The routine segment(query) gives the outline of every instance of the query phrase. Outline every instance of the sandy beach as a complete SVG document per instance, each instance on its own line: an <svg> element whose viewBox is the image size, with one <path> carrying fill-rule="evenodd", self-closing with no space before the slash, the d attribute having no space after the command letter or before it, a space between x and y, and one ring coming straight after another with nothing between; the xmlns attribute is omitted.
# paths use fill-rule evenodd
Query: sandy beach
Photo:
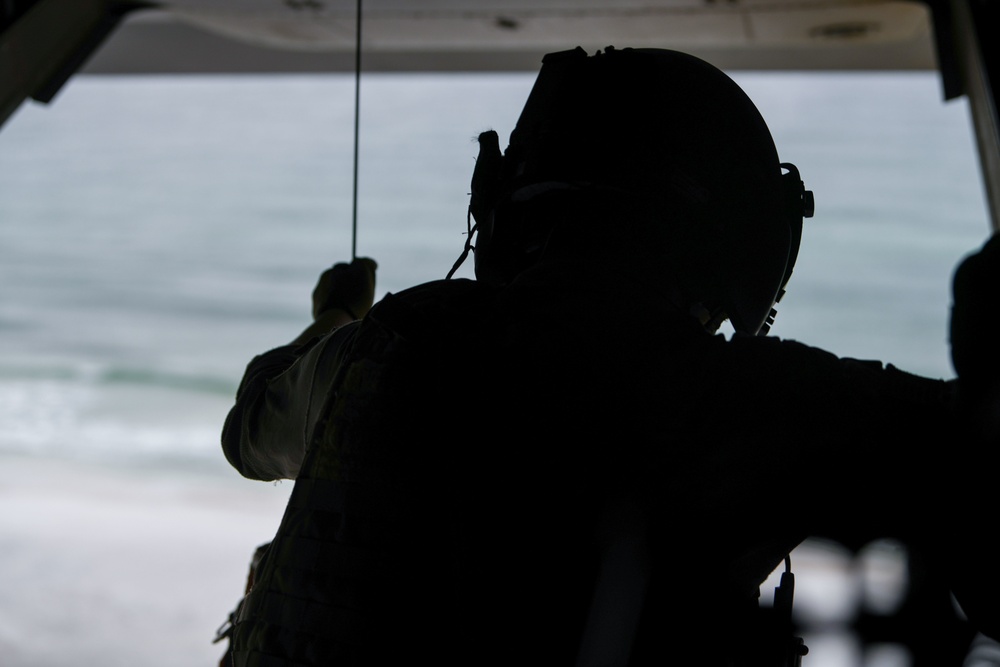
<svg viewBox="0 0 1000 667"><path fill-rule="evenodd" d="M111 469L87 463L8 457L0 459L4 482L0 483L0 570L4 588L0 604L0 665L7 667L56 667L80 665L164 667L217 665L223 644L212 644L213 635L242 594L249 560L255 547L271 538L292 485L257 484L220 471Z"/></svg>
<svg viewBox="0 0 1000 667"><path fill-rule="evenodd" d="M292 485L245 481L219 461L218 466L197 471L162 468L110 468L105 464L6 456L0 459L5 478L0 487L0 564L4 592L0 602L0 664L4 667L61 667L71 665L100 665L104 667L211 667L218 663L224 645L211 643L215 632L241 596L253 549L273 536ZM796 606L805 612L850 607L847 563L807 547L795 555L799 577ZM843 645L813 637L812 667L835 667L849 663ZM761 588L765 601L773 596L773 582Z"/></svg>

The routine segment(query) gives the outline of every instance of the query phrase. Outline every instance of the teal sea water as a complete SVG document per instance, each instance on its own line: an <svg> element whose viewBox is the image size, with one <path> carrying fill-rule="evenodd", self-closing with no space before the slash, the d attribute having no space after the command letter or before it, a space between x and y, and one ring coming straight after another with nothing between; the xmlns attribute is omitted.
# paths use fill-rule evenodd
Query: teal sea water
<svg viewBox="0 0 1000 667"><path fill-rule="evenodd" d="M118 459L134 457L174 458L192 463L216 460L217 427L245 364L253 354L290 339L307 321L312 281L326 265L350 257L352 244L353 78L332 77L79 78L50 107L24 106L0 132L0 423L0 452ZM771 126L782 159L796 163L817 199L817 217L807 221L799 262L773 331L848 356L884 359L908 370L940 377L951 375L945 332L950 272L958 259L981 242L988 229L965 101L943 103L933 74L814 76L737 74ZM356 248L380 262L379 293L444 276L463 247L468 187L478 131L492 127L506 137L534 78L526 75L370 76L362 84Z"/></svg>
<svg viewBox="0 0 1000 667"><path fill-rule="evenodd" d="M219 651L206 642L238 595L252 546L272 533L280 502L267 500L258 520L211 517L242 486L222 458L217 438L245 364L253 355L293 338L308 323L310 290L322 269L356 251L380 262L378 294L445 276L462 249L476 134L493 127L506 139L534 79L531 75L371 75L362 82L356 240L352 240L353 79L347 76L76 78L50 106L26 105L0 130L0 459L9 471L0 485L6 570L26 577L0 600L0 648L18 665L62 665L73 652L101 656L101 664L200 665ZM956 262L990 233L965 101L942 102L939 82L933 74L777 74L735 73L770 125L782 160L796 163L817 201L816 217L807 221L799 261L772 332L849 356L881 359L926 376L951 377L946 337L950 276ZM91 507L114 483L76 489L80 470L146 479L156 496L164 479L211 481L169 501L174 514L152 513L188 541L193 530L205 533L183 574L195 578L222 566L232 570L194 617L179 609L183 587L146 615L164 628L162 659L146 655L150 633L131 615L128 594L109 600L94 590L84 594L70 570L83 564L56 560L70 534L83 543L94 533L68 524L50 535L34 528L47 523L22 501L55 502L29 490L56 484L67 507ZM245 526L231 567L207 556L225 539L221 524ZM165 540L153 521L122 514L129 501L114 500L106 515L140 526L139 541ZM28 578L65 572L64 587L41 596ZM61 631L29 624L32 614L61 623ZM95 548L90 556L107 568L107 552ZM111 568L107 581L119 581L128 567ZM88 613L97 615L96 626L73 624ZM117 553L129 553L135 544L123 535ZM156 556L177 563L167 544ZM117 609L112 619L93 609Z"/></svg>

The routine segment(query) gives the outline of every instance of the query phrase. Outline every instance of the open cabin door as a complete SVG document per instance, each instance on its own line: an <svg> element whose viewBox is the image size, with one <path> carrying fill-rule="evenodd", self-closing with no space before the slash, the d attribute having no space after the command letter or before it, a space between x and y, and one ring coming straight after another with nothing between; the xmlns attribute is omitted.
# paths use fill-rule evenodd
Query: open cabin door
<svg viewBox="0 0 1000 667"><path fill-rule="evenodd" d="M365 44L366 69L386 71L537 70L541 54L582 43L590 50L614 43L685 49L727 69L939 69L946 100L967 94L978 146L982 176L993 228L1000 229L1000 122L997 110L997 43L988 34L1000 24L1000 11L993 0L929 0L922 2L875 0L668 0L635 4L632 14L622 10L623 3L587 3L587 9L568 11L546 0L538 0L529 11L507 2L368 0L373 15L367 29L372 41ZM99 0L0 0L0 125L26 100L52 102L62 85L77 72L112 73L267 71L351 71L354 1L276 0L268 3L245 0L181 0L152 3ZM268 5L281 15L264 18L249 11ZM289 34L307 41L296 48ZM653 20L659 29L639 31ZM404 11L404 5L432 11Z"/></svg>

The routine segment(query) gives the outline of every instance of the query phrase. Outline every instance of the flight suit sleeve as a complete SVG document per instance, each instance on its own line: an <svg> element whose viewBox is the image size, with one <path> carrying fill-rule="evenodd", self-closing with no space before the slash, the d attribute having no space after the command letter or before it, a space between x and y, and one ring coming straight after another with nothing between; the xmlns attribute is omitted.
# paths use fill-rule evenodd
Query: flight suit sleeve
<svg viewBox="0 0 1000 667"><path fill-rule="evenodd" d="M288 345L276 348L256 357L249 363L237 393L236 402L226 418L222 436L222 448L227 459L244 477L260 480L295 479L311 440L316 423L344 354L358 326L358 322L352 322L322 337L315 338L303 345Z"/></svg>

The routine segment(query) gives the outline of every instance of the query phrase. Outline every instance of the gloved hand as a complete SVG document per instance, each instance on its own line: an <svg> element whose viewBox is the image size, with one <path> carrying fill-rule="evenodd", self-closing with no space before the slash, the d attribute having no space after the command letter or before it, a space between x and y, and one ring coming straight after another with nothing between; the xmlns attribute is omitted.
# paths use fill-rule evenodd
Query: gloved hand
<svg viewBox="0 0 1000 667"><path fill-rule="evenodd" d="M994 234L979 251L966 257L956 269L952 282L953 300L950 325L950 338L952 362L956 372L961 380L978 388L983 388L990 384L1000 385L1000 234Z"/></svg>
<svg viewBox="0 0 1000 667"><path fill-rule="evenodd" d="M313 307L312 312L314 319L318 319L329 310L336 308L343 309L354 319L363 318L373 304L377 263L369 258L357 258L349 263L338 263L322 273L312 294Z"/></svg>

